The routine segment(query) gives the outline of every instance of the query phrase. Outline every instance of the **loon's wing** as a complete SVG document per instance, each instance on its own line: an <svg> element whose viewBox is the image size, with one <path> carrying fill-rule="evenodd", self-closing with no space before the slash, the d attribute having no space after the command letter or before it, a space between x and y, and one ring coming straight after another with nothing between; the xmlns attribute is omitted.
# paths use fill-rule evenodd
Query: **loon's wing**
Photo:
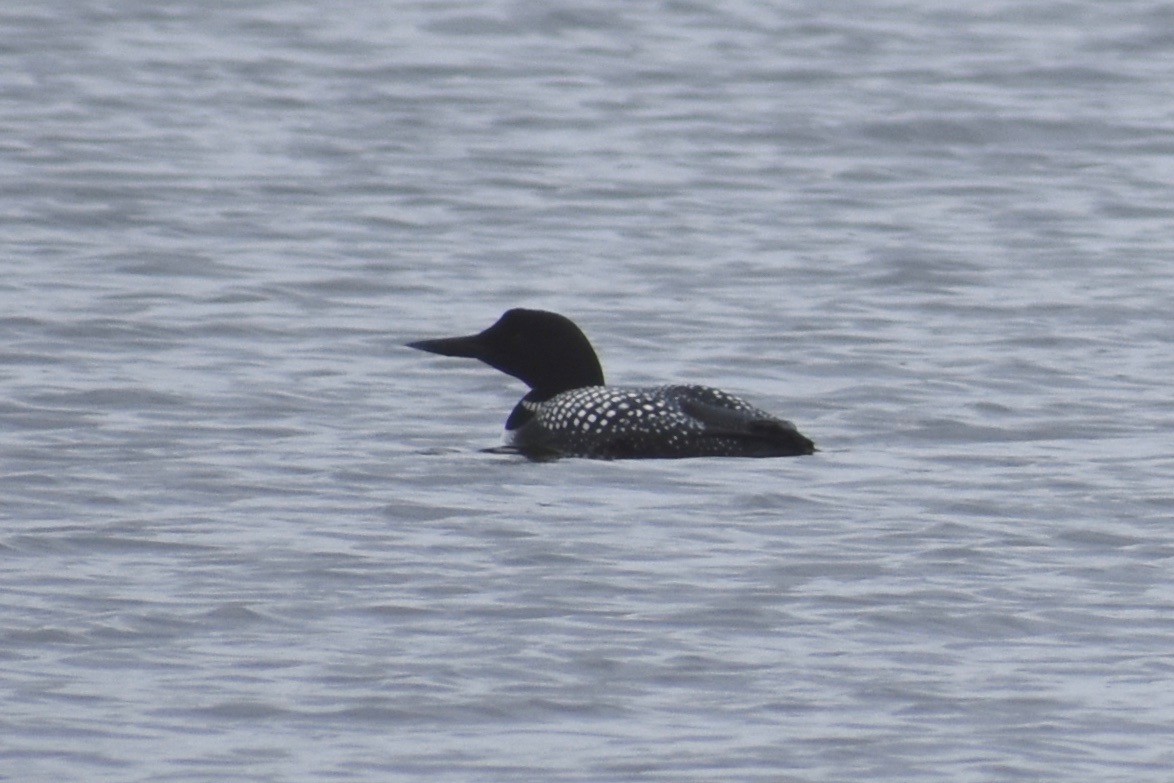
<svg viewBox="0 0 1174 783"><path fill-rule="evenodd" d="M781 429L797 430L791 422L781 420L757 410L722 406L692 398L682 398L679 403L682 411L703 425L707 434L718 436L767 436Z"/></svg>
<svg viewBox="0 0 1174 783"><path fill-rule="evenodd" d="M692 397L684 397L679 402L682 411L693 418L703 426L703 435L710 437L724 437L751 440L780 445L807 453L814 452L814 444L799 432L792 422L774 417L750 406L734 407L704 402Z"/></svg>

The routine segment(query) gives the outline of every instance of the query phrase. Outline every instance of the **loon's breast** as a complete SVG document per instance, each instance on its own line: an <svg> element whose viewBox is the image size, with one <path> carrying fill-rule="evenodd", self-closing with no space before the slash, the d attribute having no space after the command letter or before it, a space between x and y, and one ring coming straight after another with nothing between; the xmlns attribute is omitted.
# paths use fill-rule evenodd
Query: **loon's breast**
<svg viewBox="0 0 1174 783"><path fill-rule="evenodd" d="M790 422L773 416L728 393L710 387L693 385L677 385L647 388L592 386L569 390L540 402L522 399L506 426L511 446L534 458L566 456L600 458L675 458L713 456L771 457L812 454L815 446Z"/></svg>

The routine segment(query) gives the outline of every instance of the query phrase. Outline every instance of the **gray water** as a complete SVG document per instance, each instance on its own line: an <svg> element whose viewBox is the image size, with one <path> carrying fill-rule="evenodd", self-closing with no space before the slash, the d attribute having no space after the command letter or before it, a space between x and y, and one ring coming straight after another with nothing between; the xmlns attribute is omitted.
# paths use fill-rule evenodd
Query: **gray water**
<svg viewBox="0 0 1174 783"><path fill-rule="evenodd" d="M1174 393L1174 12L1163 2L822 2L362 2L90 0L6 5L0 23L0 779L16 781L1169 781L1174 767ZM487 367L403 349L406 340L475 332L517 305L559 310L583 325L614 383L697 382L720 386L797 423L823 450L808 459L536 463L490 453L523 386Z"/></svg>

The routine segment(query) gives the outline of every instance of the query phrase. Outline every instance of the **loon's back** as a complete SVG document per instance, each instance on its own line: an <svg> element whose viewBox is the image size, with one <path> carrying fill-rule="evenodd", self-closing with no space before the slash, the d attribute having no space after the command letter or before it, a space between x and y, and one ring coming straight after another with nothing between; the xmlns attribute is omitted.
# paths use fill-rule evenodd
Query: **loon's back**
<svg viewBox="0 0 1174 783"><path fill-rule="evenodd" d="M604 459L631 458L677 458L710 456L735 457L775 457L813 454L815 445L789 422L775 417L726 392L706 386L676 385L645 388L594 386L565 391L544 402L521 401L507 425L511 446L531 457L571 456Z"/></svg>

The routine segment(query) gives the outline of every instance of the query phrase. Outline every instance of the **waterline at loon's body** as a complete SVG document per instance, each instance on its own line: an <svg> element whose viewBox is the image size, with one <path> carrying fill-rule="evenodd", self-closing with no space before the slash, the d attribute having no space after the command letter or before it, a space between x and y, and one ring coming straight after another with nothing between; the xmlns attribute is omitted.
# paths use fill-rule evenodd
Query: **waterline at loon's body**
<svg viewBox="0 0 1174 783"><path fill-rule="evenodd" d="M801 434L791 422L773 416L728 393L705 386L687 385L636 388L605 386L602 369L590 342L573 322L559 314L516 308L505 313L493 326L476 335L409 342L408 347L448 356L476 358L526 383L532 390L517 404L505 424L511 447L534 459L568 456L606 459L625 458L671 458L713 456L773 457L807 455L816 451L813 442Z"/></svg>

